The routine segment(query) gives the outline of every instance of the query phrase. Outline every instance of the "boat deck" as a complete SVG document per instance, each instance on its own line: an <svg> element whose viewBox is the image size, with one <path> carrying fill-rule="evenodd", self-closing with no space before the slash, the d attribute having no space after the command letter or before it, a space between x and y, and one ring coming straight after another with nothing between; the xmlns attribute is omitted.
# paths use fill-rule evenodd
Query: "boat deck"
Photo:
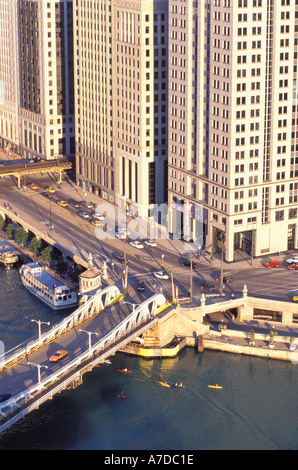
<svg viewBox="0 0 298 470"><path fill-rule="evenodd" d="M62 280L56 273L52 273L50 269L45 268L38 272L31 272L32 277L38 281L43 285L49 289L52 290L56 287L62 287L66 288L70 290L74 290L73 286L69 285L66 281ZM30 264L25 265L31 269L37 268L40 268L40 265L37 263L28 263Z"/></svg>

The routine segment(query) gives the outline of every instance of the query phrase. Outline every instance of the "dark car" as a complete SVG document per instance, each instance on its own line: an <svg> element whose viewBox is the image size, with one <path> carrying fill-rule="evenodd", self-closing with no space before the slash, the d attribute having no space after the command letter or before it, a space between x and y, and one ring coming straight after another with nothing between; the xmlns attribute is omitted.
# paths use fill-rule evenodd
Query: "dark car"
<svg viewBox="0 0 298 470"><path fill-rule="evenodd" d="M92 202L88 201L81 201L80 204L81 207L90 209L94 207L94 204Z"/></svg>
<svg viewBox="0 0 298 470"><path fill-rule="evenodd" d="M7 400L11 397L11 394L9 393L1 393L0 396L0 402L3 402Z"/></svg>
<svg viewBox="0 0 298 470"><path fill-rule="evenodd" d="M122 256L120 253L115 252L114 251L113 256L117 261L124 262L125 258L123 254Z"/></svg>
<svg viewBox="0 0 298 470"><path fill-rule="evenodd" d="M229 276L223 276L223 282L227 284L231 282L232 282L232 278ZM217 281L220 281L221 277L221 275L219 274L217 275L216 275L214 279Z"/></svg>
<svg viewBox="0 0 298 470"><path fill-rule="evenodd" d="M185 266L191 267L191 261L187 259L183 259L180 263ZM193 269L194 268L198 268L199 266L199 264L195 262L192 262Z"/></svg>
<svg viewBox="0 0 298 470"><path fill-rule="evenodd" d="M201 283L199 286L200 289L205 290L213 291L215 290L215 286L209 283Z"/></svg>
<svg viewBox="0 0 298 470"><path fill-rule="evenodd" d="M81 207L80 206L80 203L77 201L73 199L69 199L68 201L71 206L77 208Z"/></svg>
<svg viewBox="0 0 298 470"><path fill-rule="evenodd" d="M146 287L145 288L145 284L143 281L139 283L137 289L137 290L143 292L141 291L145 291Z"/></svg>

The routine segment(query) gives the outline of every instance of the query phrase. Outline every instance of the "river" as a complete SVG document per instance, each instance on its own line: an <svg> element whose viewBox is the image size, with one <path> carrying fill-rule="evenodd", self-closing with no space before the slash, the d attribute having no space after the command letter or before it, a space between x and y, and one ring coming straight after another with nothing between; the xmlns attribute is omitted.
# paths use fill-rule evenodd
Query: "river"
<svg viewBox="0 0 298 470"><path fill-rule="evenodd" d="M198 352L192 348L185 348L176 358L151 360L119 353L111 358L111 364L104 364L83 376L83 384L74 390L66 390L41 406L0 436L0 449L53 450L186 450L261 450L298 449L298 437L297 428L298 418L297 391L298 366L292 363L211 351ZM17 268L7 271L0 269L0 336L6 351L37 333L37 325L32 319L55 323L63 317L63 313L56 313L32 296L22 285ZM160 381L171 383L183 382L184 387L162 387ZM125 367L133 372L129 374L120 373L115 369ZM223 388L219 390L207 388L209 384L220 384ZM116 398L122 392L126 399Z"/></svg>

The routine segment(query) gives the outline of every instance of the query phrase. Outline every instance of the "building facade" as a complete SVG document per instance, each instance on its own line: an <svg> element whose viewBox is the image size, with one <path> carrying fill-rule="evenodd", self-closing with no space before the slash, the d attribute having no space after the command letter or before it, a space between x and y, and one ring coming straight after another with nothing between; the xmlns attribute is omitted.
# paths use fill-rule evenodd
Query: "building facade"
<svg viewBox="0 0 298 470"><path fill-rule="evenodd" d="M224 250L226 260L233 261L238 250L243 251L252 256L258 256L298 248L297 237L297 222L298 160L296 156L297 140L297 102L295 92L297 74L298 8L295 0L227 0L213 0L205 2L189 2L181 0L169 0L169 204L174 202L181 208L186 205L191 209L195 204L202 206L204 244L212 251ZM194 232L195 218L190 221Z"/></svg>
<svg viewBox="0 0 298 470"><path fill-rule="evenodd" d="M6 17L10 17L11 23L5 22L5 35L2 39L2 44L7 44L1 48L1 70L5 69L7 74L7 61L9 56L13 80L8 85L4 75L3 86L5 94L14 90L12 99L16 110L11 120L14 124L9 126L9 120L5 116L6 126L0 125L0 138L3 146L9 146L22 155L29 158L36 157L44 159L52 159L62 156L74 154L75 150L74 139L74 93L73 70L73 35L72 0L9 0L1 2L2 18L5 10ZM4 116L5 103L0 103L0 113ZM2 61L3 55L6 60L5 65Z"/></svg>
<svg viewBox="0 0 298 470"><path fill-rule="evenodd" d="M76 0L74 12L75 30L75 86L77 183L88 191L92 192L113 203L118 203L131 214L143 212L147 216L151 206L166 201L167 171L167 41L168 37L167 22L167 0L142 0L125 2L121 0L92 0L88 2Z"/></svg>

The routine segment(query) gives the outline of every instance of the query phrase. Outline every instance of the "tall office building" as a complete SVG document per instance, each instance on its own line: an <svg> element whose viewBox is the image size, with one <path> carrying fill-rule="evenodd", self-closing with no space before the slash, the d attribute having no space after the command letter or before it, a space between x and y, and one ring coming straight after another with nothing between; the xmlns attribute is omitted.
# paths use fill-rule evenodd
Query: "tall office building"
<svg viewBox="0 0 298 470"><path fill-rule="evenodd" d="M74 139L74 94L73 71L73 37L72 0L4 0L0 6L1 29L0 70L1 74L0 131L0 140L3 145L8 145L16 151L27 157L39 157L45 159L52 159L64 155L74 155L75 150ZM9 103L15 111L9 115L7 110Z"/></svg>
<svg viewBox="0 0 298 470"><path fill-rule="evenodd" d="M224 248L226 260L233 261L236 250L242 250L253 257L298 248L297 238L298 180L298 132L298 101L295 94L297 75L298 9L296 0L218 0L190 2L182 0L169 0L169 9L169 203L175 202L181 207L188 206L190 215L193 205L200 204L203 208L203 219L205 244L212 251ZM194 232L195 221L193 217L191 226Z"/></svg>
<svg viewBox="0 0 298 470"><path fill-rule="evenodd" d="M19 142L18 119L18 53L17 24L16 20L17 16L17 2L12 0L4 0L0 2L0 93L0 146L5 149L9 143L12 150L16 150Z"/></svg>
<svg viewBox="0 0 298 470"><path fill-rule="evenodd" d="M144 214L148 215L150 207L166 200L167 194L167 78L168 2L164 0L136 0L132 1L112 0L74 0L75 89L76 142L77 181L79 185L111 202L118 204L132 213L140 212L140 204L144 209Z"/></svg>

